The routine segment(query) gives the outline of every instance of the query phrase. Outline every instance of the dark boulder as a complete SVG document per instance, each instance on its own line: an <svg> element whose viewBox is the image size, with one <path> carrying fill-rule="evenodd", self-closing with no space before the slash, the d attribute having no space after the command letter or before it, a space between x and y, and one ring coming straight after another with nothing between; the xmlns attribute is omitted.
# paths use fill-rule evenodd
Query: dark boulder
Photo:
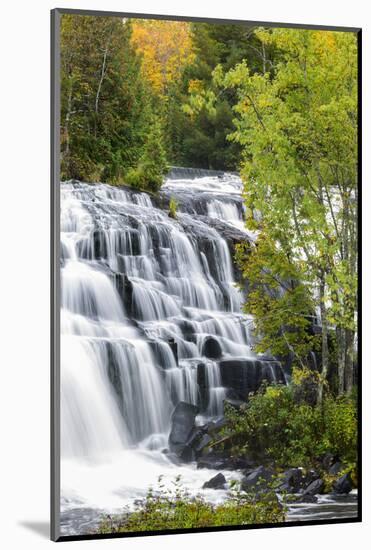
<svg viewBox="0 0 371 550"><path fill-rule="evenodd" d="M333 491L337 494L348 494L352 490L353 486L350 474L346 473L338 479L337 479L333 485Z"/></svg>
<svg viewBox="0 0 371 550"><path fill-rule="evenodd" d="M283 473L282 478L282 482L279 484L278 489L280 491L284 491L288 493L298 493L302 487L303 480L303 476L301 468L291 468Z"/></svg>
<svg viewBox="0 0 371 550"><path fill-rule="evenodd" d="M219 473L216 475L208 481L204 483L202 488L205 489L207 488L212 489L224 489L227 482L223 474Z"/></svg>
<svg viewBox="0 0 371 550"><path fill-rule="evenodd" d="M336 476L337 475L344 469L344 465L341 462L337 461L329 468L329 474L332 475Z"/></svg>
<svg viewBox="0 0 371 550"><path fill-rule="evenodd" d="M313 495L322 494L324 491L324 481L321 479L317 479L309 484L306 488L303 493L303 496L310 495L315 496Z"/></svg>
<svg viewBox="0 0 371 550"><path fill-rule="evenodd" d="M241 489L247 492L256 492L263 491L267 490L269 484L272 480L272 472L263 466L260 466L254 470L242 479L241 484Z"/></svg>
<svg viewBox="0 0 371 550"><path fill-rule="evenodd" d="M195 418L199 411L197 406L184 402L180 402L174 410L171 419L171 429L169 437L169 446L170 450L180 455L191 437L195 424Z"/></svg>
<svg viewBox="0 0 371 550"><path fill-rule="evenodd" d="M318 472L312 469L307 471L306 471L305 475L303 471L303 474L302 485L304 488L309 486L312 482L319 479L321 477L320 476Z"/></svg>
<svg viewBox="0 0 371 550"><path fill-rule="evenodd" d="M220 344L216 338L211 337L207 337L204 341L202 346L202 350L201 355L211 359L219 359L222 355L222 350Z"/></svg>

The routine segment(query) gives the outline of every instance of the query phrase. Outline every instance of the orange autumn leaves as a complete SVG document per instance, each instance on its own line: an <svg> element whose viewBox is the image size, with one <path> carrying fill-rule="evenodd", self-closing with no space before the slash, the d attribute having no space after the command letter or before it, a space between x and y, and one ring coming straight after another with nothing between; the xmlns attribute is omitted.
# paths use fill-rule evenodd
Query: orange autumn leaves
<svg viewBox="0 0 371 550"><path fill-rule="evenodd" d="M143 75L150 83L155 93L160 95L164 95L169 86L180 77L184 66L192 62L194 58L194 54L192 50L192 40L190 26L188 22L174 21L148 20L141 20L135 19L132 24L132 36L131 40L137 52L142 55L142 71Z"/></svg>

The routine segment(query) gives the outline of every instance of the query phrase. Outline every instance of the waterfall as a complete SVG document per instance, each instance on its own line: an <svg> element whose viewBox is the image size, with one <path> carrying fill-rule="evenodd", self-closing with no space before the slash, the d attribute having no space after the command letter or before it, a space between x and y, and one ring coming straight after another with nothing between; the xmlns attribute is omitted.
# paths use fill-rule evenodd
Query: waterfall
<svg viewBox="0 0 371 550"><path fill-rule="evenodd" d="M147 194L103 184L61 183L61 455L66 464L62 469L64 483L67 487L71 460L81 465L84 460L100 463L122 453L142 452L163 464L166 457L160 453L167 445L172 411L180 400L200 406L200 418L206 420L221 416L228 389L223 384L220 361L235 359L240 361L256 357L251 349L250 318L241 312L242 295L236 284L230 246L222 231L212 225L217 221L244 238L249 237L244 228L240 180L234 175L182 179L178 176L164 182L161 200L150 198ZM179 205L176 219L170 218L161 201L174 195ZM205 369L205 387L199 388L198 374L201 367Z"/></svg>

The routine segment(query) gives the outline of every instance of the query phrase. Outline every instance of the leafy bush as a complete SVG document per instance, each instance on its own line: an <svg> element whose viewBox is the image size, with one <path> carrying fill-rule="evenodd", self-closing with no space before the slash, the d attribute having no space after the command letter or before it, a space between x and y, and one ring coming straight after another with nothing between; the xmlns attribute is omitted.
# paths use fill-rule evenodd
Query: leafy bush
<svg viewBox="0 0 371 550"><path fill-rule="evenodd" d="M136 168L132 168L127 171L124 179L127 184L140 189L154 193L158 191L162 184L164 176L168 169L161 125L159 119L154 117L144 146L143 151Z"/></svg>
<svg viewBox="0 0 371 550"><path fill-rule="evenodd" d="M238 411L226 405L226 416L229 422L223 433L225 440L231 447L232 454L247 453L258 459L266 458L283 467L296 466L311 467L317 464L318 458L326 453L332 453L352 468L356 461L357 437L357 424L356 403L352 398L344 396L336 398L326 394L322 407L304 402L297 402L294 385L288 386L275 385L264 388L250 398L247 405Z"/></svg>
<svg viewBox="0 0 371 550"><path fill-rule="evenodd" d="M178 203L174 197L172 197L170 198L169 207L169 217L170 217L176 220L177 214Z"/></svg>
<svg viewBox="0 0 371 550"><path fill-rule="evenodd" d="M137 189L144 188L146 185L146 179L143 170L141 170L139 166L138 168L132 168L128 170L125 176L125 183L132 187L137 188Z"/></svg>
<svg viewBox="0 0 371 550"><path fill-rule="evenodd" d="M134 511L128 511L117 517L106 516L99 527L99 533L131 532L176 529L183 529L202 528L214 526L245 525L264 523L275 523L284 521L285 515L285 510L279 502L273 492L264 493L256 502L254 496L231 489L226 501L215 506L205 501L203 497L199 495L193 497L180 485L180 475L173 483L173 489L165 489L159 477L159 486L157 492L150 488L143 502L136 504Z"/></svg>
<svg viewBox="0 0 371 550"><path fill-rule="evenodd" d="M336 454L347 464L351 466L356 462L357 436L357 415L356 402L351 398L344 396L336 398L330 396L325 399L323 408L324 430L320 448L323 444L323 452L330 450Z"/></svg>

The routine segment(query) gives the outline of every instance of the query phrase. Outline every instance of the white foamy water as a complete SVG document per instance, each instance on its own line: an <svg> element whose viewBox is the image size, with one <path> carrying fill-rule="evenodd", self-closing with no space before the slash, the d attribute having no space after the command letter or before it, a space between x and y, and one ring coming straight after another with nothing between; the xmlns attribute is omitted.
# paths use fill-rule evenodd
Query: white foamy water
<svg viewBox="0 0 371 550"><path fill-rule="evenodd" d="M195 464L184 465L176 464L166 456L172 411L180 401L199 405L201 421L221 417L227 390L223 385L219 363L203 355L205 342L211 338L218 342L224 359L256 357L251 348L251 317L241 313L242 296L235 283L233 262L227 240L207 221L213 218L244 229L240 178L226 175L222 178L199 178L195 180L166 180L163 192L172 191L181 201L186 194L187 207L177 220L171 219L166 211L155 206L148 195L101 184L61 183L61 333L61 505L64 518L79 508L117 509L144 496L150 485L156 485L158 476L163 475L165 484L171 484L177 475L182 475L182 484L193 494L202 491L202 484L217 472L210 470L198 470ZM198 364L205 364L205 385L203 398L198 383ZM205 496L215 501L225 496L225 491L205 490ZM193 220L204 234L202 238L187 228L187 219ZM227 480L240 474L224 472ZM203 196L203 202L198 204L198 196Z"/></svg>

